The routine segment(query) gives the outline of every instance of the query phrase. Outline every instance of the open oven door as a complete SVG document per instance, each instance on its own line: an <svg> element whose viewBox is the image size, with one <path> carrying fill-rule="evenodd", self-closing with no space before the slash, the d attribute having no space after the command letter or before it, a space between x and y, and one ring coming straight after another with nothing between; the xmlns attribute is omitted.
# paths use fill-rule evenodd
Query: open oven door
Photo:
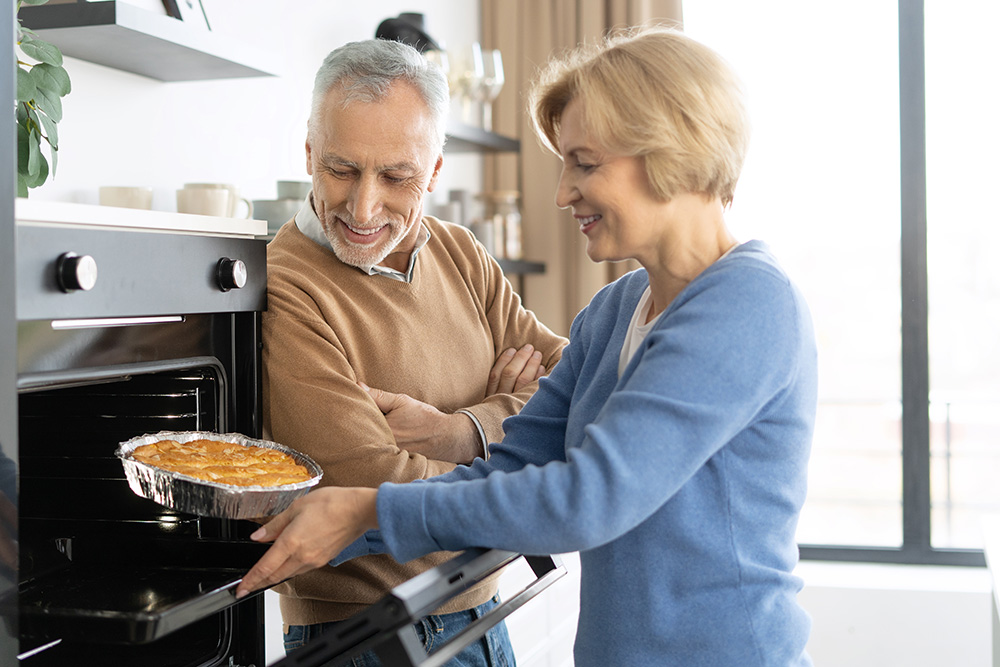
<svg viewBox="0 0 1000 667"><path fill-rule="evenodd" d="M566 574L565 568L556 556L524 556L511 552L494 549L472 549L463 552L452 559L409 580L391 590L384 598L331 631L321 635L272 665L272 667L315 667L345 664L358 653L371 649L375 651L384 665L395 667L438 667L445 664L470 644L485 635L487 631ZM431 613L448 600L519 558L524 558L536 578L523 589L468 626L449 641L428 656L418 639L413 624Z"/></svg>

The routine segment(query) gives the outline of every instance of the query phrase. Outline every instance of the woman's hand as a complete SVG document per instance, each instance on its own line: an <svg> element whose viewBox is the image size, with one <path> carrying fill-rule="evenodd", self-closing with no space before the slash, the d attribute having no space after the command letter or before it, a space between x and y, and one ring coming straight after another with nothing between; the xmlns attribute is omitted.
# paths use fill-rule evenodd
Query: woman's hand
<svg viewBox="0 0 1000 667"><path fill-rule="evenodd" d="M377 528L376 489L358 488L325 487L313 491L295 501L290 507L249 536L256 542L275 542L246 575L236 588L237 600L256 590L269 587L300 574L325 565L367 530Z"/></svg>

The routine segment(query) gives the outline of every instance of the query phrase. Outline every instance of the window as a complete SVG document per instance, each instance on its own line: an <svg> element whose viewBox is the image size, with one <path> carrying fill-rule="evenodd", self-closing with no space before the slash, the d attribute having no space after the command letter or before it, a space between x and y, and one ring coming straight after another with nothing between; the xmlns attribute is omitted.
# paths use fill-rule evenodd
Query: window
<svg viewBox="0 0 1000 667"><path fill-rule="evenodd" d="M998 180L1000 133L989 117L997 109L995 87L975 84L992 79L988 64L998 62L999 49L987 32L1000 16L984 16L981 1L936 3L925 22L920 1L848 0L834 4L791 0L685 0L684 30L726 57L746 82L753 125L751 148L728 220L738 239L760 238L767 241L810 302L820 350L820 398L810 471L810 490L798 529L804 557L908 562L982 564L977 518L982 510L1000 510L1000 487L989 476L1000 464L1000 348L993 341L1000 331L1000 271L991 256L1000 232L989 196ZM923 25L927 27L925 66Z"/></svg>

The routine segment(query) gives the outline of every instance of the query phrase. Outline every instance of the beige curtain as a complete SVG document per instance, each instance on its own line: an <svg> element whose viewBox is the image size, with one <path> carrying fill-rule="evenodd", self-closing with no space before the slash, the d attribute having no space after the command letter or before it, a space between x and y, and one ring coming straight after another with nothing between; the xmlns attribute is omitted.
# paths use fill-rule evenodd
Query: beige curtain
<svg viewBox="0 0 1000 667"><path fill-rule="evenodd" d="M487 157L484 173L484 190L519 190L522 194L523 242L525 259L544 262L547 270L543 275L527 276L523 282L523 295L526 306L555 331L566 336L573 318L600 288L636 266L633 262L595 264L585 255L585 240L569 212L556 209L554 200L561 164L555 156L542 148L532 132L526 113L525 94L532 77L550 57L579 43L598 39L610 29L652 22L681 26L681 0L481 0L483 47L500 49L503 55L506 83L494 107L494 130L501 134L521 139L521 153Z"/></svg>

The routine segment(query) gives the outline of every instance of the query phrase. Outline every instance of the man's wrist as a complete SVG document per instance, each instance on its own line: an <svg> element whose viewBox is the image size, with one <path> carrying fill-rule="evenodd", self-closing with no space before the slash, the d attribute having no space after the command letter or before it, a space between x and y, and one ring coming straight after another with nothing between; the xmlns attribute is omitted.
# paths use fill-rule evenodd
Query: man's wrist
<svg viewBox="0 0 1000 667"><path fill-rule="evenodd" d="M473 458L479 457L486 461L490 456L490 452L488 446L488 442L486 438L486 432L483 428L483 426L472 412L463 409L458 411L454 414L461 414L466 416L470 419L475 430L473 437L473 441L477 443L474 451Z"/></svg>

